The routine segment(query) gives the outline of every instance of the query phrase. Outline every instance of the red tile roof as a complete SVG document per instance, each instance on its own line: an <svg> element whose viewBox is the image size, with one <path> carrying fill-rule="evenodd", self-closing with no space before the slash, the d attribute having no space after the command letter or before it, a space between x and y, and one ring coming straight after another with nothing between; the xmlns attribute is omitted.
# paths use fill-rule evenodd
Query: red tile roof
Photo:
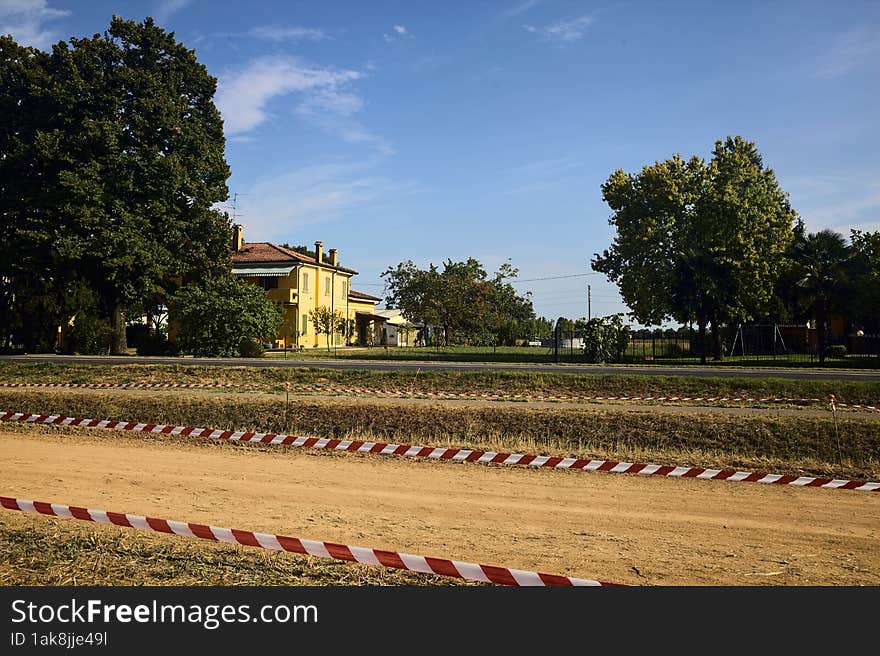
<svg viewBox="0 0 880 656"><path fill-rule="evenodd" d="M289 262L304 263L313 265L317 263L315 257L311 257L283 247L267 242L243 242L241 250L231 253L231 260L233 264L251 264L281 262ZM354 270L339 266L333 266L323 261L320 266L352 274L358 274Z"/></svg>
<svg viewBox="0 0 880 656"><path fill-rule="evenodd" d="M383 299L361 292L359 292L354 290L350 290L348 295L350 298L362 300L368 300L378 302Z"/></svg>

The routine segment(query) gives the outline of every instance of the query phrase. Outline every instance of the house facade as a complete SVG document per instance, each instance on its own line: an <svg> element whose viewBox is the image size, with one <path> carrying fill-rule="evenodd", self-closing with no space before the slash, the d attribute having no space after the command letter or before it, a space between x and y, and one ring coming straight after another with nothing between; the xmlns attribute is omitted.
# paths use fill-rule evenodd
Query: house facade
<svg viewBox="0 0 880 656"><path fill-rule="evenodd" d="M232 273L239 279L259 286L265 290L266 297L282 309L283 323L273 341L275 348L311 348L354 344L365 344L376 319L375 305L382 299L351 289L351 281L358 271L339 266L337 249L330 249L325 255L322 241L316 241L314 257L268 242L243 242L243 227L235 225L231 257ZM317 332L310 312L318 308L326 308L346 318L346 331L330 336Z"/></svg>

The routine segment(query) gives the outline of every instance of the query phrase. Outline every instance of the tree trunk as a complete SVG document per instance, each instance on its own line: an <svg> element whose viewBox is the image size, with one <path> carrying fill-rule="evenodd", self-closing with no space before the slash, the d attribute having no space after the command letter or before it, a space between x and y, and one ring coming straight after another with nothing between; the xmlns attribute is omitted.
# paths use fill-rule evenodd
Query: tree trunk
<svg viewBox="0 0 880 656"><path fill-rule="evenodd" d="M717 319L713 318L711 322L712 331L713 353L713 361L721 361L723 358L721 332L719 323Z"/></svg>
<svg viewBox="0 0 880 656"><path fill-rule="evenodd" d="M698 317L699 345L700 364L706 365L706 353L707 349L706 329L707 320L703 317Z"/></svg>
<svg viewBox="0 0 880 656"><path fill-rule="evenodd" d="M113 310L111 318L111 326L113 333L111 340L110 353L113 355L127 355L126 325L125 320L125 309L121 304L117 303Z"/></svg>

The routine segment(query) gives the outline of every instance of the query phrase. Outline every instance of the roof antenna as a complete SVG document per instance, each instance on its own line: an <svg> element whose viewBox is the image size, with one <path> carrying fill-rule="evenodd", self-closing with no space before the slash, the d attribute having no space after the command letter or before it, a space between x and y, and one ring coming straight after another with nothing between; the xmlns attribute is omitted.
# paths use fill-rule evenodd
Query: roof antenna
<svg viewBox="0 0 880 656"><path fill-rule="evenodd" d="M249 194L243 194L236 192L233 194L232 205L232 223L237 225L238 221L237 220L241 215L237 213L237 198L240 196L246 196Z"/></svg>

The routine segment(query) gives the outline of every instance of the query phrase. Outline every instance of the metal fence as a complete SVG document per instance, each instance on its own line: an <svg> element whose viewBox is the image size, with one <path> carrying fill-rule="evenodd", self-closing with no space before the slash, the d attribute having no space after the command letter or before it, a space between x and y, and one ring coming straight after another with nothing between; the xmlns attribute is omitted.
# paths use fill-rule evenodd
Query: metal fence
<svg viewBox="0 0 880 656"><path fill-rule="evenodd" d="M819 363L818 331L803 326L771 324L726 327L721 330L721 346L724 360L759 363ZM677 329L645 328L631 331L625 345L621 344L610 350L608 361L625 363L668 362L699 362L701 349L699 335L696 329L685 328ZM829 333L825 350L826 362L841 366L880 367L880 334L837 334ZM585 350L582 336L575 331L560 331L558 349L553 338L541 340L541 346L548 349L554 359L563 362L585 362L589 360ZM708 329L705 348L707 360L712 361L714 337Z"/></svg>

